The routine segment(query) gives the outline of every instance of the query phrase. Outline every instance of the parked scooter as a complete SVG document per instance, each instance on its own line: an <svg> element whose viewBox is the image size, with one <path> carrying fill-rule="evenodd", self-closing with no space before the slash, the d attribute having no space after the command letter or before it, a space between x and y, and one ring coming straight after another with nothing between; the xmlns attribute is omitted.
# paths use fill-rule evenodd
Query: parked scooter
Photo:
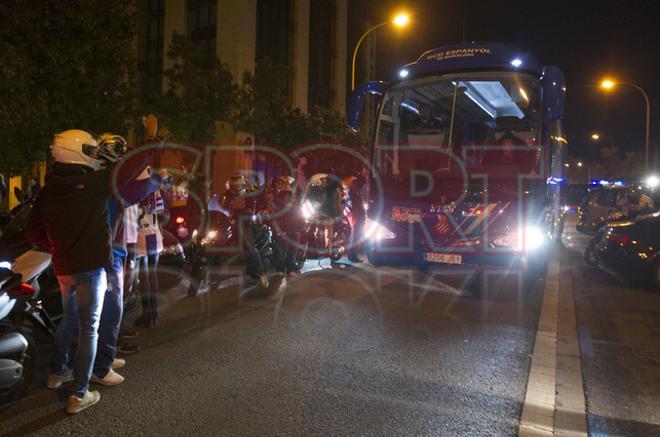
<svg viewBox="0 0 660 437"><path fill-rule="evenodd" d="M14 264L14 271L23 274L23 278L29 278L33 286L44 290L43 294L39 291L39 299L43 300L46 308L56 319L62 314L59 287L52 267L50 254L38 250L34 250L25 237L25 233L29 217L33 207L33 199L28 199L24 197L20 189L16 189L15 194L20 204L11 211L11 219L0 236L0 261L5 261ZM38 270L33 270L33 266L37 266ZM29 268L29 271L24 270Z"/></svg>
<svg viewBox="0 0 660 437"><path fill-rule="evenodd" d="M0 408L5 407L21 399L29 388L38 360L38 350L30 329L26 329L27 322L32 328L53 339L55 326L39 300L39 275L50 263L50 254L33 251L18 258L13 267L6 261L0 262Z"/></svg>

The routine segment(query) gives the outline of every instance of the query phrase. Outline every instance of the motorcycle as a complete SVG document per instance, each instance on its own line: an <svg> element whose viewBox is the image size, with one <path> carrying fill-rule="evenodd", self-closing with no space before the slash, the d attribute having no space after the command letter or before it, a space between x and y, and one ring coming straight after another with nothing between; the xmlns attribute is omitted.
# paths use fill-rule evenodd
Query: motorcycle
<svg viewBox="0 0 660 437"><path fill-rule="evenodd" d="M324 216L321 212L323 199L324 195L318 195L318 191L323 186L322 179L327 178L327 174L315 174L312 179L311 184L301 204L301 210L305 223L302 234L302 241L305 245L308 251L320 258L328 255L333 262L337 261L347 254L351 229L348 219L345 200L342 203L342 210L338 217L330 217ZM324 234L325 228L330 220L333 226L333 234L331 237L331 246L327 248ZM317 195L312 194L317 190Z"/></svg>
<svg viewBox="0 0 660 437"><path fill-rule="evenodd" d="M208 286L210 278L210 270L211 266L232 265L244 265L246 274L255 280L260 277L256 259L250 256L248 252L242 245L247 243L247 238L244 234L240 237L239 224L231 221L225 213L220 211L211 211L209 215L210 223L204 236L199 235L197 230L192 231L192 239L188 249L187 257L191 279L187 294L192 297L196 296L200 290ZM275 267L275 255L277 251L277 242L273 234L271 226L265 223L254 222L246 225L252 227L254 238L253 243L259 255L265 274L273 271ZM296 264L301 270L305 260L305 251L299 251L296 258Z"/></svg>
<svg viewBox="0 0 660 437"><path fill-rule="evenodd" d="M39 294L49 312L58 318L62 314L59 287L52 266L50 254L34 249L25 237L28 220L34 205L34 200L25 198L20 190L16 187L15 194L20 203L11 212L11 220L3 229L0 239L0 261L5 261L13 264L19 262L18 266L14 265L14 271L22 272L24 279L26 275L22 269L28 269L29 278L39 290L43 289L44 293ZM33 271L31 264L38 266L38 271Z"/></svg>
<svg viewBox="0 0 660 437"><path fill-rule="evenodd" d="M39 358L37 346L33 336L34 329L54 340L55 325L39 300L40 291L38 277L50 263L50 254L29 252L18 257L13 266L7 261L0 262L0 408L8 406L23 398L31 382Z"/></svg>
<svg viewBox="0 0 660 437"><path fill-rule="evenodd" d="M583 257L585 264L590 267L596 267L599 265L596 253L596 249L606 235L608 229L611 225L628 221L632 218L617 212L616 213L608 215L608 220L604 223L596 230L596 234L594 235L585 249Z"/></svg>

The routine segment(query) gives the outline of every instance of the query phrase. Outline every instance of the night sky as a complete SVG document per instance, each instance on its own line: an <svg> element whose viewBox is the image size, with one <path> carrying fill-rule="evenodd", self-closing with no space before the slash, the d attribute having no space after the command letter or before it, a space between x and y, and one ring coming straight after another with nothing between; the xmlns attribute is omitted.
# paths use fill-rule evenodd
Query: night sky
<svg viewBox="0 0 660 437"><path fill-rule="evenodd" d="M385 20L402 6L413 14L413 21L407 30L398 30L388 27L378 31L378 79L393 80L400 66L415 59L424 51L438 46L464 41L487 41L510 42L531 53L543 64L556 64L564 71L568 88L565 125L571 155L581 159L598 158L598 146L605 146L607 142L594 143L590 138L591 132L596 131L609 135L617 146L626 151L644 151L645 107L642 95L634 89L621 87L608 94L594 86L606 73L619 80L636 83L646 90L651 100L651 156L653 161L653 145L660 142L660 1L530 1L526 2L502 1L374 0L370 19L375 23Z"/></svg>

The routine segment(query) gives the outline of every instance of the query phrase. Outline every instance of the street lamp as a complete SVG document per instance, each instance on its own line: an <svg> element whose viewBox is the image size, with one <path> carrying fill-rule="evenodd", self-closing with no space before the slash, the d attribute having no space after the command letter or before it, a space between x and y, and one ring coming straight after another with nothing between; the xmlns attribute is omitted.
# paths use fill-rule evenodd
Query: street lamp
<svg viewBox="0 0 660 437"><path fill-rule="evenodd" d="M607 135L594 132L593 134L592 132L591 139L594 141L600 141L601 139L605 139L609 142L610 146L614 147L614 142L611 137L610 137Z"/></svg>
<svg viewBox="0 0 660 437"><path fill-rule="evenodd" d="M389 24L392 24L396 26L401 28L407 26L410 20L410 16L405 13L398 13L392 20L383 22L374 26L369 29L361 36L356 45L353 54L352 64L351 81L351 90L355 90L355 67L358 50L360 46L363 41L369 34L377 29Z"/></svg>
<svg viewBox="0 0 660 437"><path fill-rule="evenodd" d="M584 166L583 165L583 163L581 162L577 162L577 166L580 167Z"/></svg>
<svg viewBox="0 0 660 437"><path fill-rule="evenodd" d="M610 79L603 79L600 84L601 88L608 91L613 89L617 85L622 85L631 87L639 91L643 96L645 100L646 106L646 120L645 143L645 171L648 172L649 155L650 135L650 101L648 96L646 92L639 86L635 84L625 82L621 82Z"/></svg>

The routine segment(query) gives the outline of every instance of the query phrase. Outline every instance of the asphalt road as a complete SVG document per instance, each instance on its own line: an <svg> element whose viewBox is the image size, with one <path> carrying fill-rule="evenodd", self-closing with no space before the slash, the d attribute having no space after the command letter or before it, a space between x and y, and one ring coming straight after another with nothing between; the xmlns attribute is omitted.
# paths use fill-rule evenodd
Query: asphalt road
<svg viewBox="0 0 660 437"><path fill-rule="evenodd" d="M65 392L49 392L42 388L46 377L45 367L28 398L0 414L0 435L64 435L92 430L97 435L372 435L516 435L519 425L543 293L543 279L522 290L517 281L492 275L481 292L461 285L462 279L425 275L406 269L319 265L309 260L305 274L286 284L276 277L266 292L225 280L197 298L184 297L183 287L167 290L162 294L160 326L139 333L143 351L127 357L126 380L120 387L97 387L103 395L99 404L71 418L64 413ZM580 256L587 237L577 235L569 223L561 252L562 268L574 288L589 428L591 435L660 435L660 293L623 286L607 275L584 269Z"/></svg>

